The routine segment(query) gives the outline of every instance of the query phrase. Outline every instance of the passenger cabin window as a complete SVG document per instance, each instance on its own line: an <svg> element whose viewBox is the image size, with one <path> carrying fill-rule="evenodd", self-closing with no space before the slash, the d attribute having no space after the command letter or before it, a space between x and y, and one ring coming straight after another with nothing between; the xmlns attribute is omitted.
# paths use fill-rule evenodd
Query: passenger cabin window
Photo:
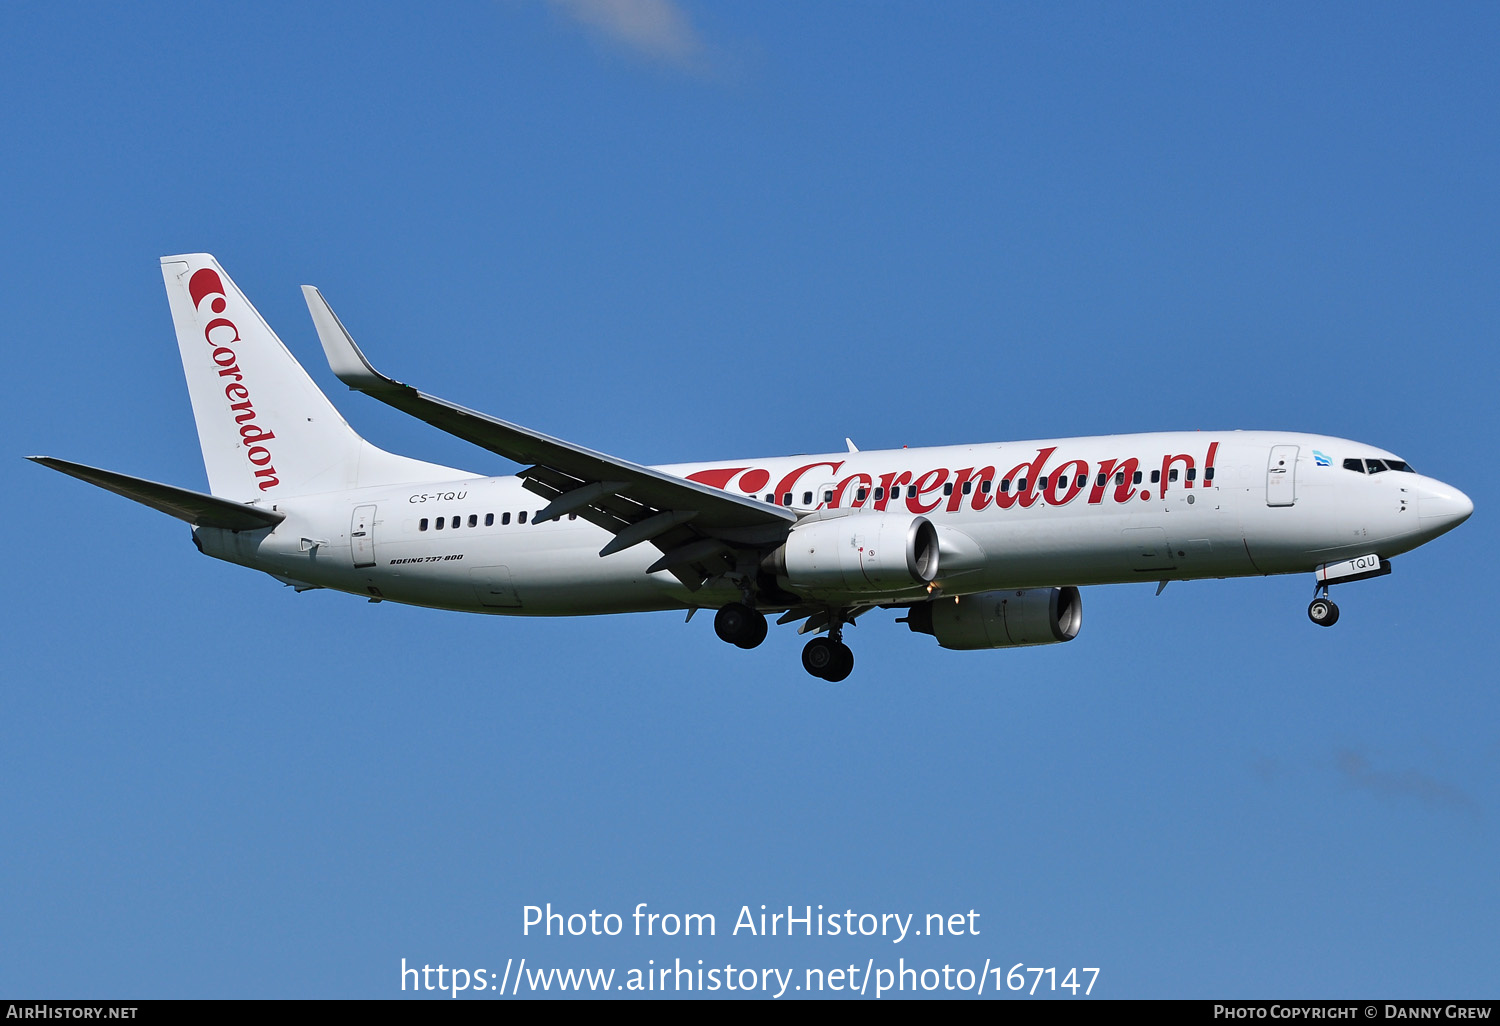
<svg viewBox="0 0 1500 1026"><path fill-rule="evenodd" d="M1104 487L1107 482L1107 474L1103 472L1100 472L1097 477L1096 482L1096 487Z"/></svg>
<svg viewBox="0 0 1500 1026"><path fill-rule="evenodd" d="M856 490L856 501L860 503L864 502L868 494L866 488L861 487Z"/></svg>
<svg viewBox="0 0 1500 1026"><path fill-rule="evenodd" d="M805 506L811 506L812 504L813 493L811 491L803 492L803 497L802 504Z"/></svg>
<svg viewBox="0 0 1500 1026"><path fill-rule="evenodd" d="M1153 470L1150 477L1151 483L1156 484L1160 482L1160 470Z"/></svg>
<svg viewBox="0 0 1500 1026"><path fill-rule="evenodd" d="M943 494L950 497L953 493L953 484L950 482L943 485Z"/></svg>
<svg viewBox="0 0 1500 1026"><path fill-rule="evenodd" d="M452 519L452 523L451 525L453 529L458 529L461 525L461 517L455 515Z"/></svg>
<svg viewBox="0 0 1500 1026"><path fill-rule="evenodd" d="M1025 491L1027 487L1028 479L1022 476L1017 483L1017 491Z"/></svg>
<svg viewBox="0 0 1500 1026"><path fill-rule="evenodd" d="M770 493L766 493L764 497L764 501L769 504L775 504L774 494Z"/></svg>
<svg viewBox="0 0 1500 1026"><path fill-rule="evenodd" d="M440 530L444 529L446 521L444 517L435 518L435 522L434 526L436 530Z"/></svg>
<svg viewBox="0 0 1500 1026"><path fill-rule="evenodd" d="M419 522L419 531L427 531L429 527L429 522L428 518L422 518Z"/></svg>
<svg viewBox="0 0 1500 1026"><path fill-rule="evenodd" d="M511 513L508 511L502 513L501 520L502 525L509 525L511 521Z"/></svg>
<svg viewBox="0 0 1500 1026"><path fill-rule="evenodd" d="M825 490L823 494L823 502L828 503L832 502L834 494L832 490Z"/></svg>
<svg viewBox="0 0 1500 1026"><path fill-rule="evenodd" d="M1133 475L1133 483L1138 485L1141 484L1143 479L1142 472L1136 471ZM1191 480L1191 475L1189 479Z"/></svg>
<svg viewBox="0 0 1500 1026"><path fill-rule="evenodd" d="M1048 476L1044 475L1038 478L1038 489L1044 490L1048 487L1049 481Z"/></svg>
<svg viewBox="0 0 1500 1026"><path fill-rule="evenodd" d="M493 513L487 513L485 516L485 526L493 526L494 524L495 518Z"/></svg>
<svg viewBox="0 0 1500 1026"><path fill-rule="evenodd" d="M1204 477L1205 483L1212 482L1214 479L1215 468L1211 467L1205 468Z"/></svg>
<svg viewBox="0 0 1500 1026"><path fill-rule="evenodd" d="M789 492L783 494L782 499L782 505L788 507L792 504L793 493Z"/></svg>
<svg viewBox="0 0 1500 1026"><path fill-rule="evenodd" d="M1168 477L1169 482L1176 482L1179 478L1179 470L1175 467L1170 469Z"/></svg>
<svg viewBox="0 0 1500 1026"><path fill-rule="evenodd" d="M1196 480L1196 468L1188 468L1186 475L1186 481L1192 482ZM1139 475L1137 475L1137 481L1139 481Z"/></svg>
<svg viewBox="0 0 1500 1026"><path fill-rule="evenodd" d="M971 494L972 490L972 481L967 480L963 483L962 492L965 496Z"/></svg>
<svg viewBox="0 0 1500 1026"><path fill-rule="evenodd" d="M1003 492L1009 492L1011 484L1011 479L1002 479L1000 483L1000 490Z"/></svg>
<svg viewBox="0 0 1500 1026"><path fill-rule="evenodd" d="M472 528L477 526L478 522L478 518L477 514L471 514L468 518L468 526Z"/></svg>
<svg viewBox="0 0 1500 1026"><path fill-rule="evenodd" d="M884 496L884 492L883 487L876 487L874 490L874 499L879 502Z"/></svg>
<svg viewBox="0 0 1500 1026"><path fill-rule="evenodd" d="M986 477L981 484L981 491L985 494L989 494L992 489L992 481Z"/></svg>
<svg viewBox="0 0 1500 1026"><path fill-rule="evenodd" d="M1125 472L1121 471L1115 474L1115 483L1118 487L1124 485L1125 481ZM1175 471L1173 471L1174 478L1175 480Z"/></svg>
<svg viewBox="0 0 1500 1026"><path fill-rule="evenodd" d="M528 511L520 511L517 518L519 524L527 524Z"/></svg>

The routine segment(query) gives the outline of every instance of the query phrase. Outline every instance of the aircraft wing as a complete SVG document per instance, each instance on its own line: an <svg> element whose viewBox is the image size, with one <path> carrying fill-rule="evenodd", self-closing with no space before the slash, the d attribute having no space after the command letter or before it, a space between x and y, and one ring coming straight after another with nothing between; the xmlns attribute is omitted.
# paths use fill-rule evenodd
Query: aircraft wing
<svg viewBox="0 0 1500 1026"><path fill-rule="evenodd" d="M669 570L691 588L733 566L732 552L737 548L763 547L780 542L798 518L791 510L732 494L567 442L448 402L386 376L374 369L315 286L303 286L303 292L331 369L348 386L506 458L530 466L519 474L528 489L550 501L536 519L549 520L572 512L613 533L616 538L600 551L603 556L648 540L663 552L650 571Z"/></svg>
<svg viewBox="0 0 1500 1026"><path fill-rule="evenodd" d="M45 456L31 456L27 459L113 492L197 526L220 528L237 531L262 529L275 526L285 519L285 513L259 508L211 495Z"/></svg>

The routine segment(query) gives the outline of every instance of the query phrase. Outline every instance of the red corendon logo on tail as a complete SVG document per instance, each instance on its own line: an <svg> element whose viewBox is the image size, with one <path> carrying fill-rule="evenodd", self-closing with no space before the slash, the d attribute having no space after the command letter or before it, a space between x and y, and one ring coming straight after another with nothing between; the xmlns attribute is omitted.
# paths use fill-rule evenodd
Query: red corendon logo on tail
<svg viewBox="0 0 1500 1026"><path fill-rule="evenodd" d="M275 439L274 433L265 429L258 423L250 392L243 382L244 376L239 367L236 352L230 346L241 341L239 330L231 320L222 316L208 320L204 330L205 341L212 347L211 358L218 367L218 375L225 380L224 393L235 416L240 436L246 447L246 457L253 465L258 487L263 491L275 487L279 482L270 451L263 443ZM191 299L200 318L213 314L222 314L228 306L221 276L211 268L203 268L193 274L188 284Z"/></svg>

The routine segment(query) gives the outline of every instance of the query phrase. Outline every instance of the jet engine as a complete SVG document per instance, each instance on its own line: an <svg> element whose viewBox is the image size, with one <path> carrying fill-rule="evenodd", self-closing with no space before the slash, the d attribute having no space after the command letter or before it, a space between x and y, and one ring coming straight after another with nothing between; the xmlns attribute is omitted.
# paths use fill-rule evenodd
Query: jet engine
<svg viewBox="0 0 1500 1026"><path fill-rule="evenodd" d="M934 579L938 571L939 539L934 525L924 517L899 514L869 513L805 522L792 529L785 543L765 558L764 567L788 579L794 589L813 591L861 592L897 591L925 585Z"/></svg>
<svg viewBox="0 0 1500 1026"><path fill-rule="evenodd" d="M906 622L912 631L934 635L943 648L965 650L1050 644L1072 640L1081 628L1081 596L1077 587L1063 587L989 592L935 600L911 607Z"/></svg>

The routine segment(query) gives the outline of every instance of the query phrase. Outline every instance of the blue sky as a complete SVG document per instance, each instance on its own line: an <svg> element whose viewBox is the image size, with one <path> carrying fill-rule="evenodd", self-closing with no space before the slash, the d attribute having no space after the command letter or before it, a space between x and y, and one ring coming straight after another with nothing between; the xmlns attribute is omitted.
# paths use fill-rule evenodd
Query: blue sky
<svg viewBox="0 0 1500 1026"><path fill-rule="evenodd" d="M501 972L506 961L629 969L674 960L743 966L1099 966L1102 996L1494 996L1500 811L1493 474L1483 473L1494 432L1500 256L1500 13L1491 5L851 4L551 3L513 1L425 9L394 5L6 5L0 11L0 161L6 532L13 542L0 708L0 993L16 996L400 996L399 961ZM895 446L1165 429L1260 427L1319 431L1380 445L1471 494L1478 512L1462 529L1396 561L1394 575L1339 590L1344 619L1330 632L1307 623L1308 578L1091 588L1078 640L1038 650L955 654L875 613L850 634L860 663L839 687L807 678L789 628L746 654L672 613L553 621L462 616L288 588L196 554L183 524L23 462L38 451L200 489L205 483L156 257L212 251L361 432L386 449L495 474L516 468L338 386L322 363L297 285L318 284L379 365L439 395L643 463ZM739 908L762 905L905 913L979 911L979 937L888 939L727 937ZM715 939L522 937L523 905L714 913Z"/></svg>

